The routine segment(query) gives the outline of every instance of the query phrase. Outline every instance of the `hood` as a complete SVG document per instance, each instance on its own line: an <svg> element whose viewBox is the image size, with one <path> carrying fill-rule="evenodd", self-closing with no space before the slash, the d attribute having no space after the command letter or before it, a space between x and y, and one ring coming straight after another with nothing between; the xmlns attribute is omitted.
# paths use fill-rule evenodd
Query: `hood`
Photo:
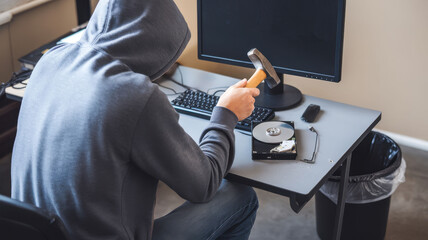
<svg viewBox="0 0 428 240"><path fill-rule="evenodd" d="M94 47L102 50L115 59L119 60L128 66L135 72L143 74L147 76L152 80L156 79L169 69L178 58L187 44L190 38L190 32L184 18L175 4L172 0L100 0L88 24L85 32L80 41L89 43Z"/></svg>

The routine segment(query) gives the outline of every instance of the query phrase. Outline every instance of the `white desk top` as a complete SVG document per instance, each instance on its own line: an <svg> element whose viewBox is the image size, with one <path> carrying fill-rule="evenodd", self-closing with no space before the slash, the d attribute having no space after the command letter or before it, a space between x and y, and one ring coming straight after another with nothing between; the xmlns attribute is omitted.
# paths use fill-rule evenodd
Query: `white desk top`
<svg viewBox="0 0 428 240"><path fill-rule="evenodd" d="M236 139L236 150L234 163L230 171L232 178L266 190L289 196L293 193L312 196L331 173L339 167L341 163L376 124L380 120L381 112L304 95L301 105L286 111L277 111L274 120L294 121L296 133L298 154L297 159L310 158L314 149L315 139L315 134L307 129L309 124L299 119L309 104L320 104L321 110L316 120L312 125L319 133L319 148L316 158L316 162L312 164L294 160L279 160L253 161L251 157L251 137L235 131ZM181 66L181 70L185 84L205 91L210 88L228 86L240 80ZM181 114L180 123L187 132L197 141L208 121L194 117ZM179 70L171 77L180 82L181 77ZM171 87L175 85L162 82L162 85ZM211 89L208 93L212 93L217 89Z"/></svg>
<svg viewBox="0 0 428 240"><path fill-rule="evenodd" d="M10 87L6 88L5 92L6 92L8 98L10 98L14 100L19 100L23 98L25 91L25 85L20 83L21 84L17 84L13 87ZM27 80L29 79L25 80L22 82L26 84L29 81Z"/></svg>
<svg viewBox="0 0 428 240"><path fill-rule="evenodd" d="M253 161L251 157L251 137L236 130L236 147L235 160L227 178L283 195L292 197L298 194L306 196L308 201L324 182L340 165L358 144L377 123L380 119L381 112L348 105L305 95L301 104L294 108L284 111L277 111L274 120L281 120L294 121L296 133L298 154L297 159L310 158L314 149L315 139L315 133L308 131L308 124L300 120L301 115L310 103L320 105L321 111L316 120L312 125L319 132L319 146L315 164L307 163L295 160L277 160ZM224 89L240 80L187 67L180 66L178 71L171 77L180 82L182 78L184 84L206 91L210 88L210 95L219 89ZM197 142L202 131L209 121L190 116L181 114L180 123L183 127ZM9 88L5 90L9 98L21 99L25 90ZM184 89L169 81L162 81L162 85L175 88L179 91ZM177 95L169 96L170 100L174 99ZM163 89L165 93L171 93L168 89Z"/></svg>

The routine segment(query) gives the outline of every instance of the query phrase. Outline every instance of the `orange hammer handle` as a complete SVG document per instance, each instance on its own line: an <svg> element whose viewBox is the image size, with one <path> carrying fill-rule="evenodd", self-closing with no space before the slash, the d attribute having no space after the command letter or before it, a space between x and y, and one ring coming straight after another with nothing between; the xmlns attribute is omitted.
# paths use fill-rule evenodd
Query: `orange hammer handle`
<svg viewBox="0 0 428 240"><path fill-rule="evenodd" d="M267 76L263 69L257 69L256 71L247 82L246 88L256 88Z"/></svg>

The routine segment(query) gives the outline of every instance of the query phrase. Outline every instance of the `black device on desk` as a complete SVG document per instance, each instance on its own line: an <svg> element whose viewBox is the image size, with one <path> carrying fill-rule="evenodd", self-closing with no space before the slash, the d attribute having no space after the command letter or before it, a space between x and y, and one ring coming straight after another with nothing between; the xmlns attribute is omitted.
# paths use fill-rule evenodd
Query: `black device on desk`
<svg viewBox="0 0 428 240"><path fill-rule="evenodd" d="M171 102L176 111L182 113L206 119L210 119L213 109L216 105L220 96L215 96L201 91L193 90L189 89L182 93L176 98ZM247 118L237 123L236 128L246 131L251 131L251 122L254 121L260 122L264 121L271 120L275 115L273 110L268 108L256 107L251 115Z"/></svg>
<svg viewBox="0 0 428 240"><path fill-rule="evenodd" d="M252 122L252 160L295 160L297 156L297 150L295 133L293 121L268 121L264 122Z"/></svg>
<svg viewBox="0 0 428 240"><path fill-rule="evenodd" d="M82 34L82 32L86 27L86 25L82 25L77 27L69 32L38 48L32 51L26 55L18 59L22 66L23 67L27 69L34 69L35 66L42 56L52 48L61 43L66 39L74 35L75 35ZM78 39L77 39L72 41L78 41ZM79 39L80 39L80 35L79 35Z"/></svg>
<svg viewBox="0 0 428 240"><path fill-rule="evenodd" d="M315 119L320 111L320 106L315 104L310 104L305 110L301 117L301 121L302 120L306 122L311 123L315 121Z"/></svg>
<svg viewBox="0 0 428 240"><path fill-rule="evenodd" d="M310 78L335 82L339 82L341 77L341 71L345 4L345 0L333 0L328 2L313 0L298 1L292 0L263 1L255 0L198 0L198 55L200 59L252 68L253 64L249 60L246 54L251 48L257 48L268 59L281 78L281 83L271 90L266 84L259 85L261 94L256 99L255 105L271 108L275 110L284 110L298 105L302 98L302 94L297 88L283 84L283 74L290 74Z"/></svg>
<svg viewBox="0 0 428 240"><path fill-rule="evenodd" d="M78 22L78 26L69 32L55 39L50 42L45 44L34 50L22 57L18 59L21 63L22 66L28 69L33 69L42 56L51 48L57 45L59 41L65 38L78 32L86 27L86 23L89 21L91 14L91 0L75 0L76 4L76 13Z"/></svg>

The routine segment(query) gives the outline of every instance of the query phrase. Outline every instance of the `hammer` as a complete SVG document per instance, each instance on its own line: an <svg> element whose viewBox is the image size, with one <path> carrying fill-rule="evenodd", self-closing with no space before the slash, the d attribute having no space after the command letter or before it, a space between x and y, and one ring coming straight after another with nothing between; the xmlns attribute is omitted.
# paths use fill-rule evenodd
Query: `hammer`
<svg viewBox="0 0 428 240"><path fill-rule="evenodd" d="M279 84L280 80L276 72L269 61L266 58L262 53L255 48L252 48L247 54L249 58L252 62L256 69L256 71L251 77L248 81L246 87L249 88L254 88L258 86L262 81L266 79L266 83L268 84L269 88L273 88Z"/></svg>

